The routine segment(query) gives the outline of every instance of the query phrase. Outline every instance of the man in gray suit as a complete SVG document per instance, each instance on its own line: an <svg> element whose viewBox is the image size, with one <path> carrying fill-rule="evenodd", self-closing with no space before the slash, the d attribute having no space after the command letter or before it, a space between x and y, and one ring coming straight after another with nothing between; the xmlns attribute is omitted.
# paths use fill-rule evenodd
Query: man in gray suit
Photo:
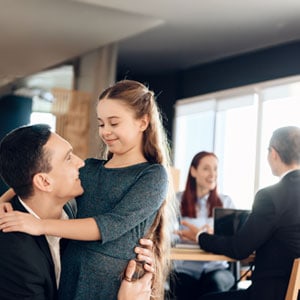
<svg viewBox="0 0 300 300"><path fill-rule="evenodd" d="M260 299L284 300L294 259L300 256L300 128L292 126L277 129L273 134L269 144L268 162L274 175L280 177L280 181L276 184L262 189L256 193L251 213L246 222L236 235L228 237L213 235L201 231L191 224L183 223L190 229L181 231L181 235L191 239L196 239L202 249L219 254L223 254L236 259L242 259L247 257L255 251L255 267L252 277L252 284L248 289L208 295L202 298L206 300L228 299L232 300L241 299L261 300Z"/></svg>

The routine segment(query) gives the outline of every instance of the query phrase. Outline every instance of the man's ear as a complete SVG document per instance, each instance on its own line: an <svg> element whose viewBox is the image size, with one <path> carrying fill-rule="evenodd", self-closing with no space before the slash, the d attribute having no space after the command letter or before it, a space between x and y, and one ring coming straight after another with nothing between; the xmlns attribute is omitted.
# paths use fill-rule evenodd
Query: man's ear
<svg viewBox="0 0 300 300"><path fill-rule="evenodd" d="M281 158L280 157L277 151L275 151L277 150L272 147L271 148L271 155L273 159L273 160L277 160Z"/></svg>
<svg viewBox="0 0 300 300"><path fill-rule="evenodd" d="M33 185L38 189L42 191L51 191L52 189L52 181L50 177L45 173L38 173L34 175L33 180Z"/></svg>
<svg viewBox="0 0 300 300"><path fill-rule="evenodd" d="M140 127L141 131L145 131L147 128L149 124L149 116L150 115L146 114L140 119Z"/></svg>

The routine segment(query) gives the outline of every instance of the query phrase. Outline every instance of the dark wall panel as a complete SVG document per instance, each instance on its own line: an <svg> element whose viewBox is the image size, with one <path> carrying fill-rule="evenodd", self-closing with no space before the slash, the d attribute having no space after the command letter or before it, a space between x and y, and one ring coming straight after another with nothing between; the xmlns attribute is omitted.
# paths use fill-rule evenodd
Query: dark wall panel
<svg viewBox="0 0 300 300"><path fill-rule="evenodd" d="M300 42L275 47L242 55L218 61L193 68L182 72L181 83L180 81L181 93L178 98L184 98L236 87L274 79L300 74Z"/></svg>
<svg viewBox="0 0 300 300"><path fill-rule="evenodd" d="M176 100L195 96L213 92L255 83L300 74L300 41L295 42L261 50L244 54L213 62L196 66L185 70L181 70L170 74L157 74L146 75L148 73L131 75L131 78L126 74L127 78L132 79L147 83L156 93L160 93L158 100L160 106L167 118L167 122L166 127L171 136L173 124L174 112L174 105ZM119 74L120 79L124 78L123 74Z"/></svg>
<svg viewBox="0 0 300 300"><path fill-rule="evenodd" d="M0 140L9 132L14 129L20 126L25 125L30 123L30 117L32 109L32 99L30 98L13 95L7 95L0 98ZM0 195L8 188L0 178ZM20 147L21 149L21 144Z"/></svg>

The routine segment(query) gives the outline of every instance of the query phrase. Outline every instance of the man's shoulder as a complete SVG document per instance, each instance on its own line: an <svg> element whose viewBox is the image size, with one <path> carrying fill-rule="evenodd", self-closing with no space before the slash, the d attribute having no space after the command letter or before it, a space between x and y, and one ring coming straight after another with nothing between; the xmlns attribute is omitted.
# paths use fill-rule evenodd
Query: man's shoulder
<svg viewBox="0 0 300 300"><path fill-rule="evenodd" d="M298 169L294 170L291 170L284 175L281 181L283 182L287 181L291 181L293 182L298 181L296 182L300 181L300 170Z"/></svg>
<svg viewBox="0 0 300 300"><path fill-rule="evenodd" d="M16 195L12 198L11 202L13 209L18 211L27 212L27 211L20 201L17 195Z"/></svg>
<svg viewBox="0 0 300 300"><path fill-rule="evenodd" d="M32 236L28 234L20 232L13 232L5 233L1 231L0 234L0 245L1 243L0 251L0 255L4 255L4 257L21 254L22 256L24 255L28 255L28 254L33 257L34 257L34 253L39 252L40 250L38 245L35 240L37 237Z"/></svg>
<svg viewBox="0 0 300 300"><path fill-rule="evenodd" d="M30 295L36 299L36 297L42 290L47 288L48 293L54 294L56 293L54 276L50 274L54 273L50 250L46 250L50 253L46 255L43 249L47 247L46 241L44 236L33 236L23 233L18 232L6 233L0 232L0 255L2 258L0 261L0 299L5 293L9 296L4 299L23 299L24 294ZM45 286L47 285L53 287L53 291ZM34 286L30 284L34 282Z"/></svg>
<svg viewBox="0 0 300 300"><path fill-rule="evenodd" d="M8 245L8 246L12 247L17 245L17 244L21 245L18 247L22 247L26 245L26 243L30 243L35 240L39 236L34 236L26 233L20 232L6 232L0 231L0 237L1 241L9 241L14 242ZM0 243L1 245L0 249L2 250L2 243Z"/></svg>

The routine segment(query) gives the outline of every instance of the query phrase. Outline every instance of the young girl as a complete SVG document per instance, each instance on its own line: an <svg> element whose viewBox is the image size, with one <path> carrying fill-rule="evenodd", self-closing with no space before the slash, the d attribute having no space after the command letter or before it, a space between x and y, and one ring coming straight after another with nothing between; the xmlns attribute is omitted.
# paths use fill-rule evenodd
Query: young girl
<svg viewBox="0 0 300 300"><path fill-rule="evenodd" d="M203 151L198 153L193 157L188 174L185 190L177 194L178 201L181 203L181 211L182 219L191 223L198 227L206 226L212 227L213 211L214 207L224 207L233 208L234 204L229 196L217 193L217 182L218 160L215 154L210 152ZM176 261L175 272L171 279L171 293L176 296L177 300L186 299L187 292L191 299L196 299L206 293L211 292L228 290L234 283L234 278L230 271L227 270L227 264L222 262L206 262L184 261Z"/></svg>
<svg viewBox="0 0 300 300"><path fill-rule="evenodd" d="M99 126L99 134L103 144L101 155L103 159L87 159L80 173L80 177L84 190L84 194L76 199L78 208L77 220L39 220L31 218L31 223L23 225L14 226L14 230L23 231L33 234L47 234L72 239L63 255L61 279L59 293L60 299L67 300L85 299L94 300L115 300L120 283L120 276L130 259L134 257L133 249L137 244L139 239L144 236L153 240L156 270L152 286L153 298L163 299L163 289L168 270L168 252L170 244L169 233L167 226L168 214L174 211L174 199L171 195L171 184L167 172L169 165L168 148L160 117L153 93L139 82L124 80L107 89L100 95L97 107L97 114ZM5 231L11 231L8 226Z"/></svg>

